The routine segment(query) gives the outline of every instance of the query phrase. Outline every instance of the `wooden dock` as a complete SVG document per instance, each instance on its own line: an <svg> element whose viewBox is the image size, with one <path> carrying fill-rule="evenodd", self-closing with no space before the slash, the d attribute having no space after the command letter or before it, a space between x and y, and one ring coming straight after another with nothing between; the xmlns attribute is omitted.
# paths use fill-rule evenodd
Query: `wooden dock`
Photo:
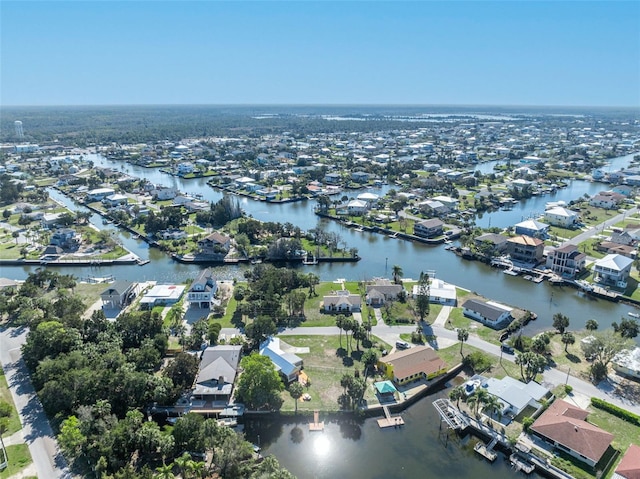
<svg viewBox="0 0 640 479"><path fill-rule="evenodd" d="M383 406L383 410L385 414L385 418L378 419L377 421L380 428L397 427L404 425L404 421L402 417L398 415L399 416L391 416L390 412L387 406Z"/></svg>
<svg viewBox="0 0 640 479"><path fill-rule="evenodd" d="M324 422L319 422L319 411L315 410L317 411L314 411L314 421L311 423L309 423L309 431L323 431L324 429Z"/></svg>
<svg viewBox="0 0 640 479"><path fill-rule="evenodd" d="M474 451L476 452L491 462L495 461L497 457L497 453L485 445L482 441L478 441L474 447Z"/></svg>
<svg viewBox="0 0 640 479"><path fill-rule="evenodd" d="M521 471L527 474L532 473L535 468L535 466L519 456L519 455L515 453L510 456L510 462L513 467L516 471Z"/></svg>

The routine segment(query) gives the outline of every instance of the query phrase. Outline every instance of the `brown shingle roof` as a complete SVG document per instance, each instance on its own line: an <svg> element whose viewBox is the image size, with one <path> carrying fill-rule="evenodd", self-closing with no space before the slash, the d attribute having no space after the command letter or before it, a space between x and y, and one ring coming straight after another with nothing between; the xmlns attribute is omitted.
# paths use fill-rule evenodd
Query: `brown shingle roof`
<svg viewBox="0 0 640 479"><path fill-rule="evenodd" d="M597 463L606 451L613 440L613 435L585 421L588 412L558 398L536 421L530 428L537 433L576 452L581 455Z"/></svg>
<svg viewBox="0 0 640 479"><path fill-rule="evenodd" d="M427 376L447 367L444 362L432 349L425 346L416 346L407 350L397 352L381 358L380 362L393 365L394 376L399 380L403 379L418 373L423 373Z"/></svg>
<svg viewBox="0 0 640 479"><path fill-rule="evenodd" d="M543 241L539 239L531 237L525 235L521 235L509 239L508 242L513 243L515 243L527 246L538 246L543 243Z"/></svg>

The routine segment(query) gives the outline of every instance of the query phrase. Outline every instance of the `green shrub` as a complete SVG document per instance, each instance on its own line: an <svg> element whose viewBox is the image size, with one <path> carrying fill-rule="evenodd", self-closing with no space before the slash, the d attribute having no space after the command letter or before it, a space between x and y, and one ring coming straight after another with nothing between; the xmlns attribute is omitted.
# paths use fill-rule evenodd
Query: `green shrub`
<svg viewBox="0 0 640 479"><path fill-rule="evenodd" d="M573 387L571 385L565 384L564 389L566 394L571 394L573 390Z"/></svg>
<svg viewBox="0 0 640 479"><path fill-rule="evenodd" d="M474 373L479 373L487 370L491 367L492 363L490 358L486 355L479 351L475 351L464 357L463 362L464 365L470 367Z"/></svg>
<svg viewBox="0 0 640 479"><path fill-rule="evenodd" d="M635 425L640 426L640 416L617 406L606 401L593 397L592 396L591 401L592 406L605 411L617 417L630 423Z"/></svg>
<svg viewBox="0 0 640 479"><path fill-rule="evenodd" d="M532 417L528 416L527 416L523 418L522 422L524 431L529 431L529 430L531 426L534 422L535 421Z"/></svg>

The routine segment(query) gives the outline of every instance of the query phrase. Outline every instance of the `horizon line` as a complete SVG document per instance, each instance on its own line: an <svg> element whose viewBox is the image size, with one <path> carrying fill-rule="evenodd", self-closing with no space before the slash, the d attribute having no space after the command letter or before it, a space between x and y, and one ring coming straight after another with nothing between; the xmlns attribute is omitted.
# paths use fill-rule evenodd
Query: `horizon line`
<svg viewBox="0 0 640 479"><path fill-rule="evenodd" d="M165 107L169 106L178 107L201 107L205 106L218 107L334 107L476 107L541 108L562 108L605 109L609 108L632 109L640 110L640 105L589 105L531 104L503 104L473 103L469 104L455 103L334 103L97 103L95 104L20 104L0 105L0 110L6 108L40 108L83 107Z"/></svg>

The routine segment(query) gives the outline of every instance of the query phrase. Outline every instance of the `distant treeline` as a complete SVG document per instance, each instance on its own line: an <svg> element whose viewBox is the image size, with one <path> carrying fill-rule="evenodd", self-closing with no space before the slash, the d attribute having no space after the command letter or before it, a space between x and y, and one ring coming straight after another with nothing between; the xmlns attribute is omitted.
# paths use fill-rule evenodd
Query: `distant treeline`
<svg viewBox="0 0 640 479"><path fill-rule="evenodd" d="M423 119L431 125L436 121L447 125L452 120L477 121L465 115L504 115L528 119L546 114L545 121L551 125L575 124L576 115L581 115L585 126L602 127L596 120L628 121L631 129L639 110L628 108L535 107L441 106L232 106L190 105L186 106L141 106L3 107L0 117L0 142L17 142L13 121L22 120L24 130L24 141L39 143L57 140L63 144L82 146L93 144L149 142L163 140L176 141L188 137L258 135L282 133L288 131L295 136L341 131L348 132L386 131L406 128L417 121L416 116L428 114L447 115ZM321 115L348 118L337 121L328 121ZM491 117L484 117L479 121L492 121Z"/></svg>

